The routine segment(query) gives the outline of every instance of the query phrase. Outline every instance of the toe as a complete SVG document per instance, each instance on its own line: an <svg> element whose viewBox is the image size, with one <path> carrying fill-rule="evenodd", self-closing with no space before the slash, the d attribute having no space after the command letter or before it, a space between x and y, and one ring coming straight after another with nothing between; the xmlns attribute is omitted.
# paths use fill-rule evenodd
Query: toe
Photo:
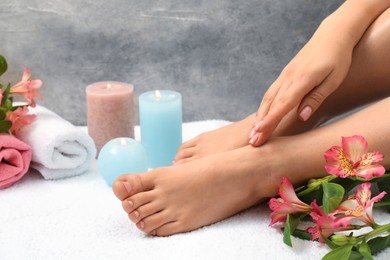
<svg viewBox="0 0 390 260"><path fill-rule="evenodd" d="M175 221L173 222L169 222L165 224L164 224L157 228L151 231L150 233L157 236L167 236L178 233L186 231L182 226L179 221ZM146 226L144 223L144 228L146 228Z"/></svg>
<svg viewBox="0 0 390 260"><path fill-rule="evenodd" d="M129 214L129 217L132 222L137 223L141 220L155 214L163 209L161 205L159 204L154 201L147 204L143 205L135 210Z"/></svg>
<svg viewBox="0 0 390 260"><path fill-rule="evenodd" d="M162 226L168 223L172 222L168 213L166 210L164 210L157 213L143 219L136 224L137 227L142 231L146 233L153 234L154 234L157 229Z"/></svg>
<svg viewBox="0 0 390 260"><path fill-rule="evenodd" d="M153 188L153 179L151 178L150 177L148 173L143 173L145 174L127 174L119 176L115 181L112 186L113 191L116 196L121 200L123 200L131 196L140 192L142 192L150 190Z"/></svg>
<svg viewBox="0 0 390 260"><path fill-rule="evenodd" d="M154 200L155 197L152 190L147 192L141 192L134 195L122 201L122 206L123 208L128 214L132 212L143 205L147 204Z"/></svg>
<svg viewBox="0 0 390 260"><path fill-rule="evenodd" d="M179 150L174 159L174 161L175 163L181 160L193 157L196 153L197 151L197 147L190 147L185 149Z"/></svg>

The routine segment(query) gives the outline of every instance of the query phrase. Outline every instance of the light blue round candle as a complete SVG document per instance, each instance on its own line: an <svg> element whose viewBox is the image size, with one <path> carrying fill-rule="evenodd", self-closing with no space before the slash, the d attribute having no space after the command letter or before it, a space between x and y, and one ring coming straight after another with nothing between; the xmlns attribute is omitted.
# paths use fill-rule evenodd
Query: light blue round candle
<svg viewBox="0 0 390 260"><path fill-rule="evenodd" d="M116 178L122 174L135 173L140 173L148 171L148 167L149 163L146 151L142 144L130 138L120 137L111 140L104 145L99 154L98 161L99 172L108 185L111 186Z"/></svg>
<svg viewBox="0 0 390 260"><path fill-rule="evenodd" d="M155 168L161 166L166 166L171 165L174 157L177 152L178 148L182 142L182 101L181 94L177 92L168 90L157 90L143 93L139 97L140 129L141 127L141 141L147 152L150 163L150 168Z"/></svg>

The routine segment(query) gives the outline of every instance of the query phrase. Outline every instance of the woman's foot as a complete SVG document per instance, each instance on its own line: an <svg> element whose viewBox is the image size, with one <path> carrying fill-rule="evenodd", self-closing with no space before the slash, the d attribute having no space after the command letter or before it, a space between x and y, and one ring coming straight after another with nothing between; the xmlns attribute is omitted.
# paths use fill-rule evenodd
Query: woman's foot
<svg viewBox="0 0 390 260"><path fill-rule="evenodd" d="M252 129L255 118L255 114L251 114L251 115L242 120L212 131L204 133L182 144L179 148L174 160L174 164L180 164L204 157L210 155L230 151L248 145L250 140L250 132ZM274 132L272 138L280 136L285 136L297 134L311 129L317 126L322 122L326 121L319 112L306 122L301 122L297 117L295 111L292 111L284 118Z"/></svg>
<svg viewBox="0 0 390 260"><path fill-rule="evenodd" d="M254 114L242 120L228 125L219 129L203 133L192 139L182 144L179 148L174 160L174 164L179 164L203 157L209 155L228 151L242 147L248 144L249 140L249 135L255 118Z"/></svg>
<svg viewBox="0 0 390 260"><path fill-rule="evenodd" d="M262 160L266 155L266 148L255 148L247 146L239 149L202 158L198 160L170 167L160 168L141 174L131 174L120 176L113 185L114 194L122 201L122 205L131 220L142 231L151 235L166 236L176 233L189 231L222 220L254 205L266 197L274 196L277 191L277 184L280 178L278 173L272 169L272 163L279 163L275 156L267 156L275 159ZM279 171L284 167L278 166L275 170Z"/></svg>

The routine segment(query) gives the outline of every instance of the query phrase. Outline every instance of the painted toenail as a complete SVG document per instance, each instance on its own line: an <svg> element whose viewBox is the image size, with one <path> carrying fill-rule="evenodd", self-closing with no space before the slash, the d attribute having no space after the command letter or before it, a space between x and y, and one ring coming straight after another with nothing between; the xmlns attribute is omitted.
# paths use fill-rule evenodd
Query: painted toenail
<svg viewBox="0 0 390 260"><path fill-rule="evenodd" d="M132 188L130 184L131 183L126 182L122 182L125 188L128 193L131 193Z"/></svg>
<svg viewBox="0 0 390 260"><path fill-rule="evenodd" d="M145 227L145 224L142 220L140 223L141 230L142 229L146 228Z"/></svg>

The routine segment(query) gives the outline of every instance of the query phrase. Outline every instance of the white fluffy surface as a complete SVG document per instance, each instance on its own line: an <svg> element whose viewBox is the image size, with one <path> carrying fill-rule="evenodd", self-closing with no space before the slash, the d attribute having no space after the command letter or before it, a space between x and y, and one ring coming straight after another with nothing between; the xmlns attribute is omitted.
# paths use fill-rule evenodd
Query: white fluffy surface
<svg viewBox="0 0 390 260"><path fill-rule="evenodd" d="M100 176L99 177L95 162L87 173L76 177L52 181L44 180L37 172L31 172L15 185L0 192L0 259L95 259L187 259L319 259L328 252L327 246L319 243L293 238L293 249L283 244L281 230L276 227L269 227L270 211L266 205L258 206L220 222L191 232L162 238L145 236L129 221L119 202ZM213 121L184 123L184 139L188 139L202 132L226 125L228 121ZM374 216L378 222L390 220L389 215L380 212ZM377 255L376 259L390 259L390 249ZM137 128L136 135L140 134Z"/></svg>
<svg viewBox="0 0 390 260"><path fill-rule="evenodd" d="M33 151L31 167L40 172L45 179L57 179L75 176L85 173L94 159L96 154L96 149L92 138L84 131L83 131L53 112L40 105L34 108L30 108L30 113L34 114L38 117L29 125L23 127L18 136L18 138L30 145Z"/></svg>

